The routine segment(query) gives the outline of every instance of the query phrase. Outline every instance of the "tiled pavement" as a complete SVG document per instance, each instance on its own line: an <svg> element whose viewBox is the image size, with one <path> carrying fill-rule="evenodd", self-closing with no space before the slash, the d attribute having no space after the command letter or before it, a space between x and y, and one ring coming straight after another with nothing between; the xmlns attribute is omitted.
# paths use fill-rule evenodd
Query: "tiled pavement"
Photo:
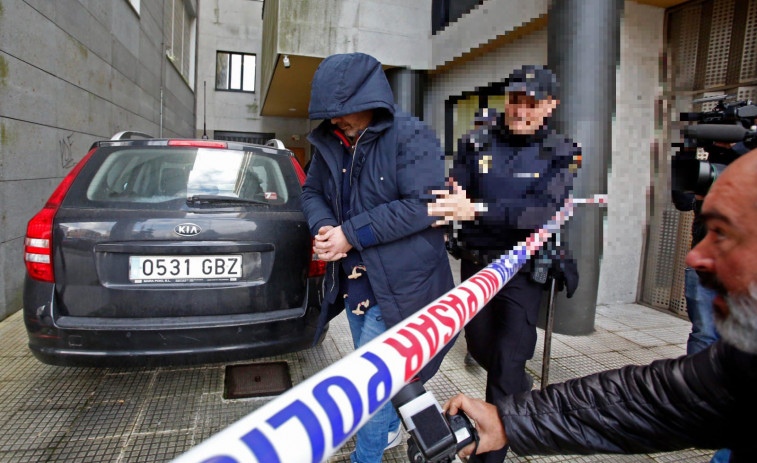
<svg viewBox="0 0 757 463"><path fill-rule="evenodd" d="M0 323L0 462L132 462L167 461L212 435L263 404L267 399L223 400L224 363L174 368L124 369L65 368L40 364L29 352L21 314L17 313ZM655 359L684 355L689 323L675 316L632 303L597 307L595 332L588 336L553 335L550 375L551 383L629 364L645 364ZM293 382L297 383L353 350L344 315L333 321L327 337L321 345L302 352L260 360L279 360L288 362ZM445 359L439 372L427 385L441 401L458 392L482 398L486 374L480 367L464 367L465 342L461 337ZM687 450L679 452L648 455L520 457L510 454L509 462L707 462L712 451ZM543 333L540 329L535 357L527 366L539 387L542 363ZM404 444L387 453L384 461L407 462ZM348 442L331 461L346 462L354 444Z"/></svg>

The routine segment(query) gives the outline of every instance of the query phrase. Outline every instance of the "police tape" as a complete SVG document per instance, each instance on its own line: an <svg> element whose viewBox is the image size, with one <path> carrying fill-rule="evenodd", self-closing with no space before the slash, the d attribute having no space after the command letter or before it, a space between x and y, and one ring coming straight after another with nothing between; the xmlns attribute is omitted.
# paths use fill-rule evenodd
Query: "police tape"
<svg viewBox="0 0 757 463"><path fill-rule="evenodd" d="M589 199L567 199L564 205L543 228L531 234L527 240L462 283L362 347L299 384L177 458L173 463L233 463L252 462L267 463L324 461L337 450L435 356L513 276L525 263L572 215L576 203L606 204L606 196L598 195Z"/></svg>

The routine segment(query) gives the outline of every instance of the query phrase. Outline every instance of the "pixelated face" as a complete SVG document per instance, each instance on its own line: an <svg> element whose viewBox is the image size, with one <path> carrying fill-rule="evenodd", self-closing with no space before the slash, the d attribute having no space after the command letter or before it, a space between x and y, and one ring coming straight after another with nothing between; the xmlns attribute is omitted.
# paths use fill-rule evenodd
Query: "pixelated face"
<svg viewBox="0 0 757 463"><path fill-rule="evenodd" d="M751 159L754 168L739 162L732 164L714 184L705 199L701 215L708 227L707 235L687 256L686 263L698 271L703 285L714 289L718 294L713 303L717 328L723 339L746 351L757 353L757 185L752 181L757 169L757 151L753 151Z"/></svg>
<svg viewBox="0 0 757 463"><path fill-rule="evenodd" d="M511 132L520 135L530 135L535 133L538 129L544 125L546 118L550 116L559 102L551 97L542 100L538 100L534 97L523 92L511 92L506 95L505 102L505 122Z"/></svg>
<svg viewBox="0 0 757 463"><path fill-rule="evenodd" d="M373 110L367 110L359 112L333 118L330 119L331 123L335 125L349 137L355 138L358 134L358 133L368 127L373 117Z"/></svg>

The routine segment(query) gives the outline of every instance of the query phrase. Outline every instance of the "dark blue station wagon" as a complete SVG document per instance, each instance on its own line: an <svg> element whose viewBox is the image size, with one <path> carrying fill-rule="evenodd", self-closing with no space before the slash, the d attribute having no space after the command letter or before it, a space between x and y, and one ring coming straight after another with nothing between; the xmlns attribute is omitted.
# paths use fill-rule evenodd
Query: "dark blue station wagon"
<svg viewBox="0 0 757 463"><path fill-rule="evenodd" d="M312 345L319 310L324 264L313 259L311 238L301 207L301 186L305 175L291 152L268 146L209 140L119 139L98 142L61 183L43 209L29 222L25 244L26 277L24 292L24 318L33 354L42 362L61 365L89 365L108 366L193 363L240 360L300 350Z"/></svg>

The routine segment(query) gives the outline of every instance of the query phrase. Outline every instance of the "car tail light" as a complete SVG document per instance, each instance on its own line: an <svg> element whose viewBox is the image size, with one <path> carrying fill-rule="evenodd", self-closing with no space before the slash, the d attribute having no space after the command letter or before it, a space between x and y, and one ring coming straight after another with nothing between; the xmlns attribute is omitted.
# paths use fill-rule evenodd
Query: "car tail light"
<svg viewBox="0 0 757 463"><path fill-rule="evenodd" d="M308 277L316 277L325 275L326 269L326 262L321 260L317 260L317 255L313 252L311 246L311 259L309 267ZM314 245L314 242L310 243Z"/></svg>
<svg viewBox="0 0 757 463"><path fill-rule="evenodd" d="M311 260L309 267L308 277L316 277L325 275L326 267L326 262L317 259L317 255L311 250ZM306 178L306 174L294 156L290 156L290 160L292 163L301 185L304 184ZM314 246L314 241L311 241L311 249Z"/></svg>
<svg viewBox="0 0 757 463"><path fill-rule="evenodd" d="M75 178L94 152L94 147L68 174L57 187L41 211L34 216L28 223L25 241L24 259L29 276L33 279L48 282L54 282L54 278L51 243L52 239L53 221L58 209Z"/></svg>
<svg viewBox="0 0 757 463"><path fill-rule="evenodd" d="M290 156L290 160L292 163L296 173L301 185L305 183L306 178L306 174L295 157L294 156Z"/></svg>
<svg viewBox="0 0 757 463"><path fill-rule="evenodd" d="M226 142L220 141L198 140L189 140L173 139L168 141L168 146L192 147L203 148L221 148L226 149L228 146Z"/></svg>
<svg viewBox="0 0 757 463"><path fill-rule="evenodd" d="M311 250L311 259L309 267L308 277L316 277L325 275L326 267L326 262L317 259L317 255ZM290 160L292 163L301 185L304 184L306 178L306 174L294 156L290 156ZM311 244L311 249L314 244L314 240Z"/></svg>

